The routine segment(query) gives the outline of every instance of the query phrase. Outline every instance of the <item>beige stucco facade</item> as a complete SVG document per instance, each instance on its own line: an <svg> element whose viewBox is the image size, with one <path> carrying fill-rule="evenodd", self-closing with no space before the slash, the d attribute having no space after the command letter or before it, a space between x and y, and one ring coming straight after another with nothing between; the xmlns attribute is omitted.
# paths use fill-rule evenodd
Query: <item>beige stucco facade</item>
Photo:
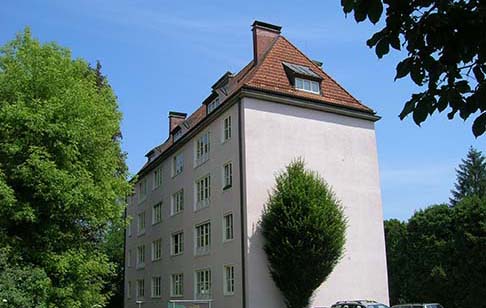
<svg viewBox="0 0 486 308"><path fill-rule="evenodd" d="M362 119L251 98L244 98L242 102L244 135L244 172L245 176L246 238L247 300L249 308L270 307L283 307L282 297L272 281L267 269L266 257L262 248L262 239L258 226L263 207L275 182L275 175L294 159L300 157L304 159L308 168L318 172L331 186L343 204L348 222L344 257L327 280L315 293L311 307L328 307L339 300L362 299L372 299L388 304L388 291L386 261L380 188L374 122Z"/></svg>
<svg viewBox="0 0 486 308"><path fill-rule="evenodd" d="M344 206L348 224L344 257L327 280L315 293L311 307L327 307L338 300L355 299L372 299L388 304L388 293L385 248L374 121L335 112L306 107L305 102L289 100L265 100L242 94L224 106L180 144L162 162L162 185L153 190L154 169L145 175L149 191L144 201L138 201L139 191L130 199L127 215L134 218L131 232L126 238L126 255L132 250L131 265L126 267L126 287L131 284L131 298L125 297L125 307L166 307L169 299L195 299L195 270L211 268L211 296L214 308L239 307L258 308L262 307L277 308L284 307L282 297L270 277L258 225L263 207L274 184L275 177L293 158L302 157L309 168L320 173L332 187ZM211 242L209 255L196 256L194 246L194 228L198 223L211 221ZM206 174L211 174L211 198L209 207L195 211L195 181ZM211 136L209 159L200 166L194 167L195 139L209 131ZM232 264L235 269L235 291L233 295L223 294L223 265ZM184 293L182 297L170 297L170 277L172 273L184 273ZM184 188L184 212L170 216L171 194ZM171 234L180 230L184 231L184 253L171 257ZM234 215L234 240L223 242L223 216L230 212ZM222 190L222 166L230 160L233 164L233 186L227 190ZM151 262L151 241L162 238L163 247L161 260ZM224 143L221 139L223 118L232 117L232 138ZM172 176L172 158L183 152L184 166L182 174ZM163 205L162 222L152 226L152 206L161 201ZM151 278L160 275L162 283L160 297L151 297ZM142 243L146 246L145 267L136 267L136 250ZM146 228L142 235L137 234L137 215L144 210L146 214ZM139 278L145 280L144 298L136 298L136 282Z"/></svg>

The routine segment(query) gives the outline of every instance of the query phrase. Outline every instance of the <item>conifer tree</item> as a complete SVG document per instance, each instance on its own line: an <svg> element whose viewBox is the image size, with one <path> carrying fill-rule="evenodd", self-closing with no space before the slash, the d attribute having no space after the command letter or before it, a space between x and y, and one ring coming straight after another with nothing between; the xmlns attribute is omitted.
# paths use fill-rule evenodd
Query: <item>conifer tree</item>
<svg viewBox="0 0 486 308"><path fill-rule="evenodd" d="M451 205L455 205L465 197L469 197L476 196L480 198L486 197L486 159L481 152L471 147L465 159L464 158L456 171L457 179L454 188L451 192L452 196L450 200Z"/></svg>

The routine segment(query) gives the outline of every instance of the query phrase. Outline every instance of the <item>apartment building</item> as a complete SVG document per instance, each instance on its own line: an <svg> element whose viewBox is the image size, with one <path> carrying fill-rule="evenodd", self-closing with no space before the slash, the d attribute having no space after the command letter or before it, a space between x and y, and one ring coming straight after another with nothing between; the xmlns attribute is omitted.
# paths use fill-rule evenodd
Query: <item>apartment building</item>
<svg viewBox="0 0 486 308"><path fill-rule="evenodd" d="M211 93L191 116L178 112L169 112L169 131L167 140L147 153L147 162L138 173L134 194L129 197L127 215L132 219L126 232L125 307L167 307L169 301L198 300L210 300L213 308L239 307L246 308L284 308L282 296L270 277L259 226L262 210L275 181L275 175L296 157L304 158L308 167L320 173L333 188L344 207L349 223L344 257L327 280L315 293L311 307L329 306L337 300L356 299L373 299L388 303L388 289L380 187L374 124L379 118L374 111L357 100L324 72L319 62L311 60L281 34L281 27L257 21L253 23L253 59L238 74L227 72L213 85ZM208 307L201 301L198 307Z"/></svg>

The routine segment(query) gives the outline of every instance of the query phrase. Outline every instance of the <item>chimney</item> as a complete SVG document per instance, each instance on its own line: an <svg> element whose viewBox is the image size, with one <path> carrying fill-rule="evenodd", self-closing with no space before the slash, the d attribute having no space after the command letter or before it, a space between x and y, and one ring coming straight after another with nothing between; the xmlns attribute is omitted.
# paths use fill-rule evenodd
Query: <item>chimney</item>
<svg viewBox="0 0 486 308"><path fill-rule="evenodd" d="M179 125L183 123L185 121L187 114L185 113L170 111L169 114L169 133L171 134L174 129L175 128Z"/></svg>
<svg viewBox="0 0 486 308"><path fill-rule="evenodd" d="M254 21L253 26L252 24L253 39L254 59L254 63L257 64L261 58L274 42L275 40L280 34L281 27L267 23L259 21Z"/></svg>

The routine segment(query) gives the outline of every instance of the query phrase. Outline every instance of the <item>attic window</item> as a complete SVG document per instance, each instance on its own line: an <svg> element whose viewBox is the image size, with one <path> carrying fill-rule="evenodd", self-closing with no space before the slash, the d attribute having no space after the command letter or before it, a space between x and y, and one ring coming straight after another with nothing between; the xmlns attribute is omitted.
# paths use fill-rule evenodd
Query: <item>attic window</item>
<svg viewBox="0 0 486 308"><path fill-rule="evenodd" d="M210 113L215 109L218 107L220 102L219 97L216 98L207 105L207 112Z"/></svg>
<svg viewBox="0 0 486 308"><path fill-rule="evenodd" d="M295 78L295 88L303 91L318 94L320 94L320 89L319 84L317 81L299 78Z"/></svg>
<svg viewBox="0 0 486 308"><path fill-rule="evenodd" d="M182 129L178 129L174 134L173 139L174 137L174 142L178 140L182 135Z"/></svg>

